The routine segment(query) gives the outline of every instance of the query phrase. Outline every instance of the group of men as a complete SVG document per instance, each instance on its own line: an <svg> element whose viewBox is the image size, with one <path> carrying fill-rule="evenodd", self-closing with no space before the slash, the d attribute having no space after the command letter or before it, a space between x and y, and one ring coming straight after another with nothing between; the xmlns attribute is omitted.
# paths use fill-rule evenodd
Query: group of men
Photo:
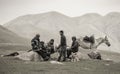
<svg viewBox="0 0 120 74"><path fill-rule="evenodd" d="M54 49L54 39L52 39L48 42L46 46L45 46L43 41L40 41L40 35L38 34L31 40L32 50L38 53L44 60L45 61L49 60L50 59L50 55L54 53L55 52ZM78 52L79 43L77 41L75 36L72 37L72 44L70 49L68 51L66 47L67 47L66 36L64 35L64 31L62 30L60 31L59 32L61 37L59 47L58 45L57 49L60 49L58 60L59 61L66 61L66 58L70 58L68 57L72 54L70 53L74 53ZM63 60L61 60L61 58L63 55Z"/></svg>

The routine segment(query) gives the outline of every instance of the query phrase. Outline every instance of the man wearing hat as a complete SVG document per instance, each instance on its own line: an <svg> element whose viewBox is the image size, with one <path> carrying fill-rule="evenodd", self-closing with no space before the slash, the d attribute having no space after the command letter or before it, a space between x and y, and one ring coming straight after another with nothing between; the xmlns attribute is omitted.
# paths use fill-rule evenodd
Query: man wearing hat
<svg viewBox="0 0 120 74"><path fill-rule="evenodd" d="M40 36L41 35L37 34L36 35L31 41L32 50L34 51L38 51L40 48L40 38L39 40Z"/></svg>

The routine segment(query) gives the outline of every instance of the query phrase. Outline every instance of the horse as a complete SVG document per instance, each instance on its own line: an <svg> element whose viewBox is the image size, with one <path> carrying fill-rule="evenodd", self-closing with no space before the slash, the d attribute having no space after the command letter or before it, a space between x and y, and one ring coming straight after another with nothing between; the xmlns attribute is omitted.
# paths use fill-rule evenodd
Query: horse
<svg viewBox="0 0 120 74"><path fill-rule="evenodd" d="M9 54L5 55L1 55L1 57L10 57L10 56L15 58L18 59L26 61L43 61L42 57L37 53L33 51L15 51L17 52L13 52Z"/></svg>
<svg viewBox="0 0 120 74"><path fill-rule="evenodd" d="M96 38L94 43L86 42L83 40L83 37L78 38L77 40L79 43L80 47L84 48L85 49L97 49L98 47L99 46L103 43L105 43L108 47L112 45L110 43L107 36L103 37L105 38L101 37L97 39Z"/></svg>

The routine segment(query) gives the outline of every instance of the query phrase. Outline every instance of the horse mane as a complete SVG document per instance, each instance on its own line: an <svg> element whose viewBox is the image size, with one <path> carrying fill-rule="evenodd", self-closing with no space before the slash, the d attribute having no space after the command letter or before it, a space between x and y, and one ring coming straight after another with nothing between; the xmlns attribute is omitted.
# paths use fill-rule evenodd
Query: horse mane
<svg viewBox="0 0 120 74"><path fill-rule="evenodd" d="M103 39L105 38L101 37L97 39L95 39L96 41L105 40Z"/></svg>

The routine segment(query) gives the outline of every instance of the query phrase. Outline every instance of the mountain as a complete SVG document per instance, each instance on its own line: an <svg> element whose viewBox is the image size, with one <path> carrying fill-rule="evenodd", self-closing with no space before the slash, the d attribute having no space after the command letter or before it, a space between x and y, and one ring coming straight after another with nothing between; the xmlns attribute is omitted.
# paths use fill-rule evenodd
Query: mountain
<svg viewBox="0 0 120 74"><path fill-rule="evenodd" d="M66 36L69 37L75 34L74 31L75 33L76 26L73 26L77 24L78 23L71 18L60 13L53 11L54 12L49 12L40 14L36 14L21 16L3 25L5 26L5 27L14 32L17 34L18 34L23 37L30 38L31 40L32 36L33 38L35 34L39 33L41 35L41 39L43 40L47 40L47 41L52 38L57 39L56 41L58 41L59 33L60 30L64 30L66 32Z"/></svg>
<svg viewBox="0 0 120 74"><path fill-rule="evenodd" d="M120 30L119 31L120 27L120 20L119 22L120 17L120 13L118 12L111 12L104 16L98 15L100 14L92 13L86 14L82 16L78 17L73 17L78 20L79 25L78 28L80 25L80 29L84 29L82 30L83 32L83 34L90 35L93 33L94 35L99 37L102 36L106 36L104 35L108 36L110 42L112 46L109 48L106 47L102 45L101 47L100 45L100 49L104 49L102 50L106 49L104 50L108 49L108 50L120 52L119 47L120 49L120 34L119 36Z"/></svg>
<svg viewBox="0 0 120 74"><path fill-rule="evenodd" d="M104 22L105 29L104 32L112 39L111 43L112 42L115 48L113 49L119 51L120 49L119 50L120 46L120 33L119 35L120 31L119 28L120 30L120 19L119 21L120 17L120 13L118 12L112 12L110 13L105 16L104 17L105 21Z"/></svg>
<svg viewBox="0 0 120 74"><path fill-rule="evenodd" d="M97 25L97 21L102 18L102 16L98 14L94 13L87 13L89 14L85 14L83 15L78 17L74 17L75 20L77 20L78 24L77 28L79 29L81 35L90 35L94 34L99 37L100 36L104 36L104 33L102 32L94 26L95 22Z"/></svg>
<svg viewBox="0 0 120 74"><path fill-rule="evenodd" d="M21 37L11 31L0 25L0 43L7 43L18 44L22 44L25 43L23 44L27 43L28 40Z"/></svg>
<svg viewBox="0 0 120 74"><path fill-rule="evenodd" d="M92 24L97 20L101 18L102 16L96 13L87 13L89 14L85 14L83 15L78 17L74 17L74 19L78 20L78 23L81 24Z"/></svg>
<svg viewBox="0 0 120 74"><path fill-rule="evenodd" d="M119 18L120 20L120 13L118 12L112 12L104 16L102 16L96 13L90 13L77 17L70 17L62 14L58 12L52 11L53 12L48 12L40 14L31 14L18 17L9 22L5 24L4 23L4 28L5 27L10 30L14 32L22 37L25 37L30 39L34 37L35 34L39 33L41 36L41 40L45 41L49 41L51 38L55 39L55 42L59 43L59 32L60 30L64 30L67 38L68 44L72 43L71 42L71 37L74 36L78 36L76 37L88 35L89 36L93 34L94 34L96 38L101 37L103 37L107 35L109 39L112 46L109 48L104 45L100 46L99 50L100 49L104 50L119 51L120 53L120 37L119 33L120 23Z"/></svg>
<svg viewBox="0 0 120 74"><path fill-rule="evenodd" d="M113 37L113 36L116 37L120 42L120 34L119 36L120 30L119 31L120 27L120 19L119 21L120 17L120 13L116 12L112 12L110 13L104 17L106 19L105 24L106 26L105 33L107 33Z"/></svg>

